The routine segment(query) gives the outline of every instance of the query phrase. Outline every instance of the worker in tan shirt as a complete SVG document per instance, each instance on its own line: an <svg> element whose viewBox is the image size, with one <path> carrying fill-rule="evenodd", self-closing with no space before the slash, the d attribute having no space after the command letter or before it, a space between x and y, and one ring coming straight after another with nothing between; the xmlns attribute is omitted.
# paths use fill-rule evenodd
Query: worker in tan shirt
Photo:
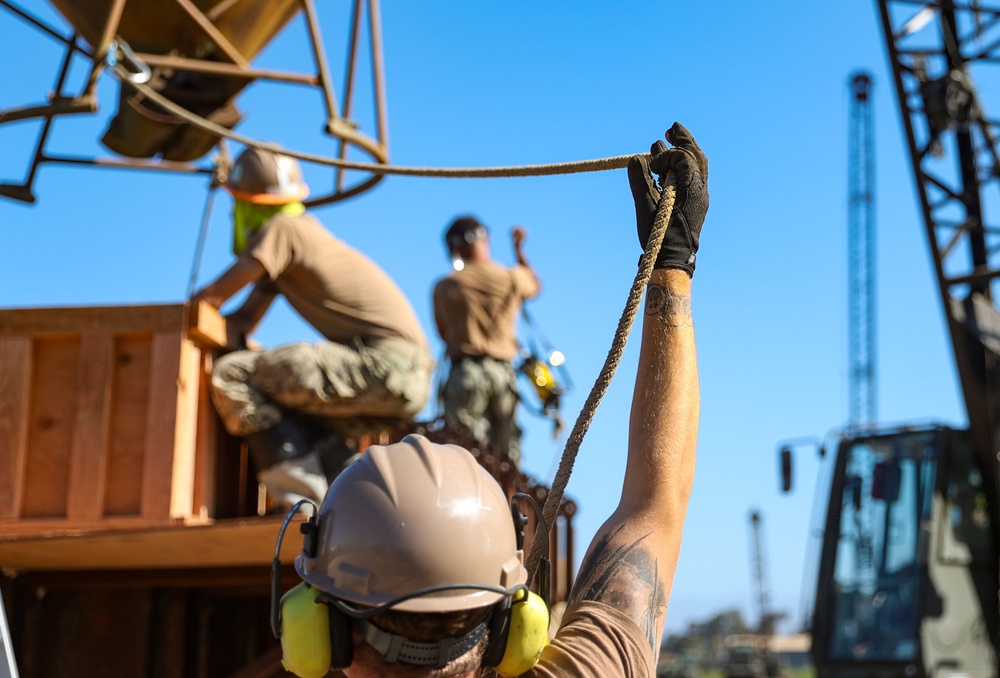
<svg viewBox="0 0 1000 678"><path fill-rule="evenodd" d="M242 348L217 359L211 381L211 396L228 432L245 438L260 480L274 500L289 507L302 497L321 502L329 482L355 455L341 429L353 417L387 417L411 421L427 401L433 364L425 337L414 310L394 281L373 261L327 231L300 203L308 193L298 163L292 158L249 147L235 162L226 187L234 197L234 264L216 280L194 295L193 301L204 300L218 307L246 286L253 287L243 306L227 316L232 348ZM279 293L324 338L320 341L295 343L266 350L246 350L244 343Z"/></svg>
<svg viewBox="0 0 1000 678"><path fill-rule="evenodd" d="M514 362L519 350L516 334L517 319L524 301L536 297L540 291L539 279L524 255L523 248L526 232L520 226L512 230L512 241L517 263L511 267L500 266L491 258L489 234L485 226L471 215L454 219L445 233L445 242L456 270L436 284L432 294L435 322L451 366L441 395L446 426L479 447L494 451L516 464L520 461L521 431L517 423L518 395Z"/></svg>

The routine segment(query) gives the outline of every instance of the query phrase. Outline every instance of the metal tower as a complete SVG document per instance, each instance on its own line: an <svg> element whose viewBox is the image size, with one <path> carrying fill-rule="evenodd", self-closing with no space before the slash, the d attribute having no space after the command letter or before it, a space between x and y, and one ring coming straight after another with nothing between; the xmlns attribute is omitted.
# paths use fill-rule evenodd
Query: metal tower
<svg viewBox="0 0 1000 678"><path fill-rule="evenodd" d="M849 127L849 205L849 361L850 365L849 426L855 429L871 428L876 422L876 371L875 256L873 140L871 102L872 78L867 72L855 72L850 78L851 97Z"/></svg>
<svg viewBox="0 0 1000 678"><path fill-rule="evenodd" d="M775 618L770 609L769 592L766 583L765 565L761 541L760 528L761 517L758 511L753 510L750 515L752 544L752 556L754 563L754 585L758 600L759 613L758 632L763 635L772 635L773 629Z"/></svg>

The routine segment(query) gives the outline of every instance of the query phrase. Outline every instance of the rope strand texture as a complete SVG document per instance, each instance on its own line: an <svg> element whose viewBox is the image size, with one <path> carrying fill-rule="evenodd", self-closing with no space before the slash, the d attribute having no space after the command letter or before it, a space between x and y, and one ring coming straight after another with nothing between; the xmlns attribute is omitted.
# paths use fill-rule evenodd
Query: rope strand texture
<svg viewBox="0 0 1000 678"><path fill-rule="evenodd" d="M129 81L122 65L118 63L113 69L122 84L132 88L147 99L196 128L219 137L223 137L244 145L296 158L302 161L343 169L358 170L375 174L451 178L483 178L539 176L593 172L625 168L631 155L614 156L605 158L557 163L481 168L439 168L395 166L386 164L355 162L284 148L276 144L258 141L221 126L191 112L167 98L147 85Z"/></svg>
<svg viewBox="0 0 1000 678"><path fill-rule="evenodd" d="M651 231L623 312L619 321L612 344L605 362L567 440L561 460L543 509L544 525L553 526L582 441L619 364L645 288L651 276L655 259L663 241L674 206L676 192L673 173L669 173L666 179ZM535 533L526 564L529 586L535 577L544 547L549 535L539 530Z"/></svg>

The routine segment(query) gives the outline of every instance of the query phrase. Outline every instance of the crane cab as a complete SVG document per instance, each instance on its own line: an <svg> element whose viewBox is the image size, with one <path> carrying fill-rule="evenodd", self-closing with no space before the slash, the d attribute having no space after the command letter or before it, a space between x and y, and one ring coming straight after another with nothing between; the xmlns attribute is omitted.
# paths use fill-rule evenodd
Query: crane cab
<svg viewBox="0 0 1000 678"><path fill-rule="evenodd" d="M923 429L906 429L841 438L839 445L825 526L813 624L813 658L819 677L959 675L982 678L997 676L998 628L997 590L998 586L997 495L991 474L983 473L966 431L934 426Z"/></svg>

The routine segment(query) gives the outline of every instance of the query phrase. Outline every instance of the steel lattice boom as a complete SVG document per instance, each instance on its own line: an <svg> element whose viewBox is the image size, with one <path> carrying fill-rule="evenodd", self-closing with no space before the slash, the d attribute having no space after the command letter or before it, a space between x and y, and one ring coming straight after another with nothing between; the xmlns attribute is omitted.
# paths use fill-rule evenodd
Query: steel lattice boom
<svg viewBox="0 0 1000 678"><path fill-rule="evenodd" d="M879 0L879 8L932 257L954 349L972 435L987 467L995 470L1000 412L997 360L1000 350L1000 314L995 306L993 288L1000 271L1000 225L996 220L1000 201L996 120L990 119L979 93L996 89L1000 82L1000 8L977 2L923 2Z"/></svg>
<svg viewBox="0 0 1000 678"><path fill-rule="evenodd" d="M849 290L850 422L851 428L868 428L877 422L876 379L876 312L875 293L876 271L876 244L874 218L874 175L871 97L872 79L868 73L858 72L850 77L851 100L849 130Z"/></svg>

